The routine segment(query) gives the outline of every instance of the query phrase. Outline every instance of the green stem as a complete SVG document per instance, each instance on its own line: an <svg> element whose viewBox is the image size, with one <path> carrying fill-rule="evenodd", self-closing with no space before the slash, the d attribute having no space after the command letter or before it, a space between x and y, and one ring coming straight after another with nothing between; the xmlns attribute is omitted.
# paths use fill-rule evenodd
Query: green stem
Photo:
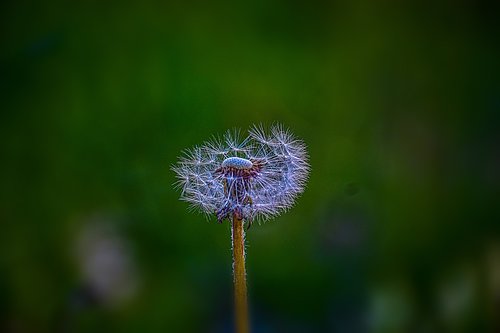
<svg viewBox="0 0 500 333"><path fill-rule="evenodd" d="M245 237L244 233L243 220L238 218L234 213L232 224L232 238L233 260L234 288L235 321L236 333L248 333L249 331L248 309L245 261Z"/></svg>

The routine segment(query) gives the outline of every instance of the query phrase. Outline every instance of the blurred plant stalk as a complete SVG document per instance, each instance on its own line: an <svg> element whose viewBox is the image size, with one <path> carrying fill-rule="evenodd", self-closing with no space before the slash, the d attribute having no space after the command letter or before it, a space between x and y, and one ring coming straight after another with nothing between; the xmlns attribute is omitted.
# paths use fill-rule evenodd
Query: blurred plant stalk
<svg viewBox="0 0 500 333"><path fill-rule="evenodd" d="M233 214L232 225L232 245L233 253L234 295L235 317L235 323L236 333L248 333L249 331L248 309L247 294L245 259L245 238L244 233L243 220L236 215L238 214Z"/></svg>

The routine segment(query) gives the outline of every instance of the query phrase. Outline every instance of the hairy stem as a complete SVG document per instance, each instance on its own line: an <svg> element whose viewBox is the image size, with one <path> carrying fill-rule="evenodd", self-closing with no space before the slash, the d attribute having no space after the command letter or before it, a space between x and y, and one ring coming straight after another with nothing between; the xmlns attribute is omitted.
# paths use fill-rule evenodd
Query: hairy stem
<svg viewBox="0 0 500 333"><path fill-rule="evenodd" d="M233 260L234 288L235 321L236 333L249 333L247 293L245 259L245 240L243 223L242 219L239 219L234 213L232 224L232 238Z"/></svg>

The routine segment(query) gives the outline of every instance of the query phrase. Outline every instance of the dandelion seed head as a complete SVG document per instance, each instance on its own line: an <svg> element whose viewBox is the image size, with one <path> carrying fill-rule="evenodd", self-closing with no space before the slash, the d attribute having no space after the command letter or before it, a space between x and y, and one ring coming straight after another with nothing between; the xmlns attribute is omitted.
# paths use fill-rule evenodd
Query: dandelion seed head
<svg viewBox="0 0 500 333"><path fill-rule="evenodd" d="M276 216L292 207L297 197L305 188L309 172L308 156L305 144L281 125L274 125L268 133L260 126L254 126L247 137L241 139L239 131L227 132L223 139L215 138L201 145L185 151L183 156L172 168L177 177L176 186L181 190L181 199L190 203L191 207L209 215L215 215L220 222L234 214L248 222L255 220L266 220Z"/></svg>

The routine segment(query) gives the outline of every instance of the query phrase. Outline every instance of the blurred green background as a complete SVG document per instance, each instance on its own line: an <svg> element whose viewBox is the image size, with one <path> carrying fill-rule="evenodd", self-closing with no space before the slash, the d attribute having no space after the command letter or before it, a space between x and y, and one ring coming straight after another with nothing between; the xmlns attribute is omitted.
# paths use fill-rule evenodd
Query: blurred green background
<svg viewBox="0 0 500 333"><path fill-rule="evenodd" d="M312 169L308 188L291 211L268 223L252 227L247 236L247 263L253 332L491 332L500 331L500 128L500 56L498 4L478 1L408 2L308 1L258 1L236 4L196 1L179 4L148 0L136 3L87 1L4 1L0 6L0 332L232 332L230 227L189 212L172 186L175 176L169 169L182 151L230 128L246 129L252 124L282 122L308 144Z"/></svg>

